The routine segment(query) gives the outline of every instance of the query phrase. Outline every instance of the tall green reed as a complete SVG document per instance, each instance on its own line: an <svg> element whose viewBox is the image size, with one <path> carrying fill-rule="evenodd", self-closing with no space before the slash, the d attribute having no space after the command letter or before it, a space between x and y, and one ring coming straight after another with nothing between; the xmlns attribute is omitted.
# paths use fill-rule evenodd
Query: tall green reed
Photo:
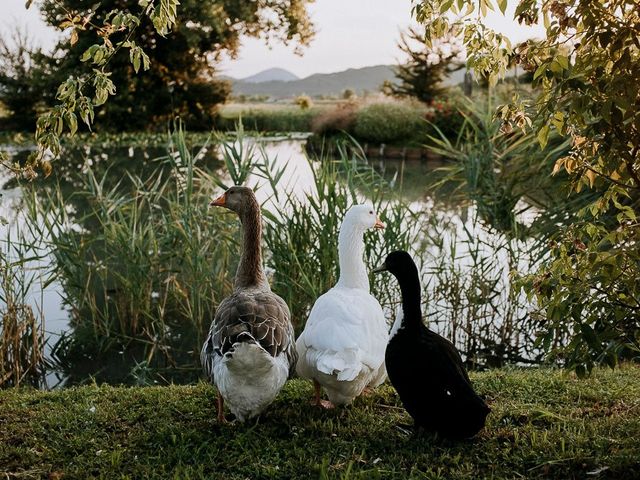
<svg viewBox="0 0 640 480"><path fill-rule="evenodd" d="M171 135L167 156L153 160L156 169L144 177L129 174L107 188L109 170L98 178L90 168L79 180L81 184L70 193L58 185L51 190L32 190L27 198L31 210L32 228L40 228L42 237L49 238L51 250L54 256L53 275L62 281L64 302L72 309L73 342L66 342L69 349L84 350L89 344L99 352L134 345L143 346L145 361L150 362L160 353L159 360L169 365L180 363L177 356L188 356L187 364L192 365L218 302L230 291L231 281L228 277L232 241L229 220L212 216L208 208L213 186L210 176L197 165L207 145L193 156L186 144L183 129L179 124Z"/></svg>
<svg viewBox="0 0 640 480"><path fill-rule="evenodd" d="M489 108L472 104L457 138L453 141L442 135L430 138L430 149L451 161L442 170L442 178L433 188L447 188L450 196L466 208L467 218L461 221L462 228L449 229L446 243L433 242L437 246L431 273L433 279L431 296L438 309L430 311L449 337L456 342L466 354L469 362L475 364L499 365L506 361L524 363L540 361L543 353L534 345L535 334L539 327L536 306L529 301L515 280L522 274L531 271L544 255L546 243L555 230L554 222L569 220L573 206L568 205L562 194L559 181L548 174L556 160L567 152L568 144L555 137L545 150L541 150L534 135L517 133L504 134Z"/></svg>
<svg viewBox="0 0 640 480"><path fill-rule="evenodd" d="M369 267L376 265L392 250L405 249L413 254L423 275L425 311L429 325L458 344L473 366L527 358L532 328L528 307L518 293L510 289L510 273L522 267L524 246L516 238L485 228L488 216L478 208L469 207L470 217L436 208L433 204L410 204L404 200L401 180L388 181L374 169L354 142L341 143L338 156L307 159L313 182L308 189L295 188L295 184L284 185L287 169L300 167L276 161L266 153L258 139L245 137L241 127L233 139L215 136L192 154L180 123L170 134L167 155L149 161L143 174L118 174L115 182L109 172L91 168L76 178L72 192L62 184L26 191L33 235L47 239L54 258L53 275L62 282L64 301L71 308L73 332L61 341L53 353L61 358L79 350L84 358L95 357L95 352L138 351L131 374L146 381L157 367L170 367L173 372L197 371L197 353L219 301L231 291L240 245L239 225L235 217L207 207L212 196L232 184L246 184L271 193L263 205L265 261L272 273L272 288L289 303L297 330L302 328L314 300L336 283L338 272L337 236L344 213L352 204L370 202L388 227L383 232L373 231L365 233L365 261ZM383 275L371 279L373 292L384 306L391 322L400 295L395 282ZM216 150L223 163L207 163L207 150ZM482 155L496 155L480 148Z"/></svg>

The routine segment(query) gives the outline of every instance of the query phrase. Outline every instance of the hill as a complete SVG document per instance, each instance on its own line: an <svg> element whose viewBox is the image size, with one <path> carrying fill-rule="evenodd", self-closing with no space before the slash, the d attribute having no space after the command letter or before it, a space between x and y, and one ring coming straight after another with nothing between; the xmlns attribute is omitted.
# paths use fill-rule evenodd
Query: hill
<svg viewBox="0 0 640 480"><path fill-rule="evenodd" d="M313 96L324 95L340 95L345 89L350 89L361 95L364 91L378 91L385 80L395 81L395 74L392 66L379 65L326 74L315 74L301 79L288 81L276 80L254 82L246 79L232 81L233 95L266 95L276 98L285 98L305 94Z"/></svg>
<svg viewBox="0 0 640 480"><path fill-rule="evenodd" d="M492 409L486 429L471 441L453 443L411 433L410 418L400 404L394 390L387 383L350 405L324 412L308 404L313 392L310 382L293 379L256 423L218 425L215 420L215 391L204 383L189 386L135 387L86 386L42 392L25 389L0 391L0 478L42 479L129 478L163 479L170 478L192 479L365 478L530 479L637 479L640 466L640 367L627 364L615 370L596 370L591 378L579 380L573 374L555 369L501 369L471 374L478 392L486 396Z"/></svg>
<svg viewBox="0 0 640 480"><path fill-rule="evenodd" d="M280 81L285 82L294 81L300 79L296 75L289 71L281 68L271 68L258 73L240 80L237 80L246 83L257 83L275 81Z"/></svg>

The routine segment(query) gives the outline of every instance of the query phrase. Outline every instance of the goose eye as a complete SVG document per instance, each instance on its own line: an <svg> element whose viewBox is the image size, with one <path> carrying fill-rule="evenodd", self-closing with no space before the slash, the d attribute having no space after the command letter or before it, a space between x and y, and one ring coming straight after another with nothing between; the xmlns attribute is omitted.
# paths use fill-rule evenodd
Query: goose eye
<svg viewBox="0 0 640 480"><path fill-rule="evenodd" d="M369 214L373 215L373 211L371 211L373 210L369 211Z"/></svg>

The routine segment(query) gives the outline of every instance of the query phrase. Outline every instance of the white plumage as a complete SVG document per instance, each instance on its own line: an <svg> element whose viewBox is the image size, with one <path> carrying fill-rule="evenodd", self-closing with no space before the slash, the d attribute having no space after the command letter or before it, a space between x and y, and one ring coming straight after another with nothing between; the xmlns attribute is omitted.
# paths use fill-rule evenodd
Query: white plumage
<svg viewBox="0 0 640 480"><path fill-rule="evenodd" d="M362 258L364 250L363 235L365 230L372 227L384 228L370 205L356 205L347 212L340 230L339 243L340 278L336 286L317 299L311 311L304 330L296 342L298 355L297 372L300 376L312 379L324 388L330 401L334 404L348 404L367 387L374 387L382 383L386 377L384 362L385 349L388 339L388 329L380 304L369 292L369 281L365 265Z"/></svg>
<svg viewBox="0 0 640 480"><path fill-rule="evenodd" d="M225 398L230 409L239 421L244 421L261 413L275 398L286 381L289 375L289 360L285 352L275 357L272 356L257 343L237 342L233 347L233 354L226 354L222 356L212 356L212 374L219 392Z"/></svg>

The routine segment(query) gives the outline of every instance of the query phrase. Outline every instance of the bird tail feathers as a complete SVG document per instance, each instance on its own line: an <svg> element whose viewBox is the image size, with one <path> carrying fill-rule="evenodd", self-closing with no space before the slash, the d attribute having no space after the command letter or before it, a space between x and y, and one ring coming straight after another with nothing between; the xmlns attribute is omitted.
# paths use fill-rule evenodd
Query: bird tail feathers
<svg viewBox="0 0 640 480"><path fill-rule="evenodd" d="M355 379L361 371L361 364L358 360L356 352L347 350L339 353L335 352L327 352L318 356L316 363L318 371L330 375L337 375L338 381L350 381Z"/></svg>

